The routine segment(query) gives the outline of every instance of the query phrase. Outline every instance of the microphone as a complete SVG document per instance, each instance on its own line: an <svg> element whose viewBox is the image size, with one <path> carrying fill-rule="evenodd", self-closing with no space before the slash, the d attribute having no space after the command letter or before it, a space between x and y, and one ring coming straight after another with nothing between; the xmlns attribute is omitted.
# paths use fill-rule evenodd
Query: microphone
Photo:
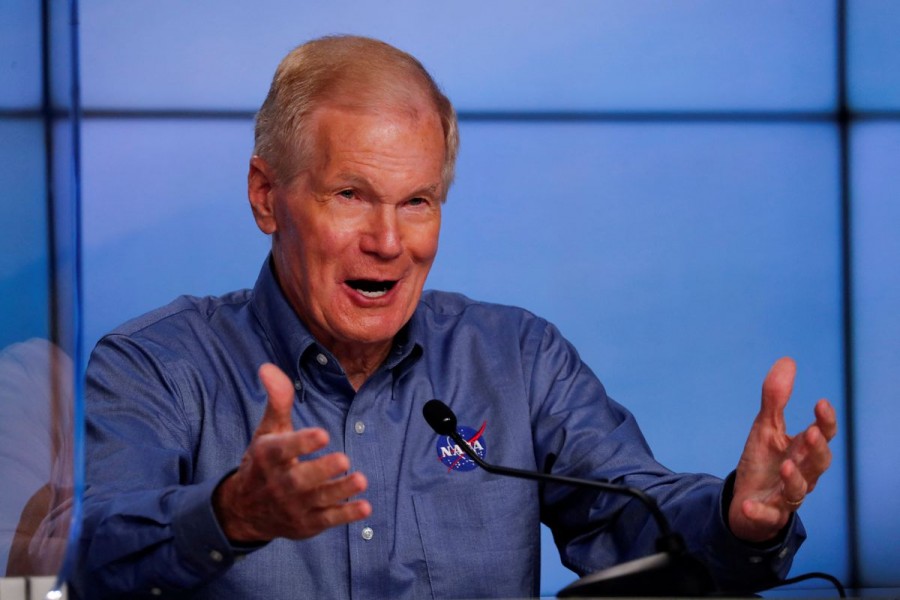
<svg viewBox="0 0 900 600"><path fill-rule="evenodd" d="M610 493L630 496L642 502L657 523L660 533L656 543L656 553L620 564L585 576L559 591L557 597L658 597L663 596L690 597L713 595L717 590L708 568L699 560L687 553L683 539L678 533L672 531L669 522L653 498L641 490L628 486L493 465L486 462L475 452L457 431L457 419L452 410L439 399L427 401L423 407L423 416L434 431L453 440L463 452L479 466L490 473L544 482L550 482L597 489Z"/></svg>

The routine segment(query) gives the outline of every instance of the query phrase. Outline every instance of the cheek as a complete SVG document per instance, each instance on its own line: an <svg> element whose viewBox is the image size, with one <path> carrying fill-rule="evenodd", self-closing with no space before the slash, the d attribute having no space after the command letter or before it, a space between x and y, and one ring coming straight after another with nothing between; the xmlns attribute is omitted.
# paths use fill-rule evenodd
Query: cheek
<svg viewBox="0 0 900 600"><path fill-rule="evenodd" d="M292 215L290 222L292 226L284 231L283 242L293 255L293 259L304 264L300 266L311 273L324 271L331 264L339 262L341 256L345 254L354 237L351 229L343 226L339 223L330 222L315 215L304 214L300 215Z"/></svg>
<svg viewBox="0 0 900 600"><path fill-rule="evenodd" d="M439 239L441 221L439 214L428 219L413 223L409 221L403 235L405 248L409 255L416 263L429 264L433 261L437 252Z"/></svg>
<svg viewBox="0 0 900 600"><path fill-rule="evenodd" d="M435 258L438 248L439 242L440 224L438 223L421 235L416 246L417 250L417 259L421 262L430 264Z"/></svg>

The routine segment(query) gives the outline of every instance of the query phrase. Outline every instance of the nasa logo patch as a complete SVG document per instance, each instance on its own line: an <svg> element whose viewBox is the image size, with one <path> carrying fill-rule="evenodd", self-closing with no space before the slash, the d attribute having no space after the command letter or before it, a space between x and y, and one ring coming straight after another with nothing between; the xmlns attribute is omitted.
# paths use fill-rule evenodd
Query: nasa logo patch
<svg viewBox="0 0 900 600"><path fill-rule="evenodd" d="M438 459L448 468L448 472L455 471L472 471L478 466L449 436L439 436L436 447ZM469 445L475 452L477 456L483 459L486 454L486 442L483 436L486 428L486 420L478 431L466 426L457 426L457 432Z"/></svg>

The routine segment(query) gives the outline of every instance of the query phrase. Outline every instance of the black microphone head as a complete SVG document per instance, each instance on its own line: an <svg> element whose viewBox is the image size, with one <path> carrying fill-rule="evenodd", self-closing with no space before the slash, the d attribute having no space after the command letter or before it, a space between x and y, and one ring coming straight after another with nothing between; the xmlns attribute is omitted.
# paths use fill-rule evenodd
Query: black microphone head
<svg viewBox="0 0 900 600"><path fill-rule="evenodd" d="M440 400L434 399L425 403L423 407L423 415L425 419L435 432L439 434L448 436L456 432L457 426L457 418L451 409Z"/></svg>

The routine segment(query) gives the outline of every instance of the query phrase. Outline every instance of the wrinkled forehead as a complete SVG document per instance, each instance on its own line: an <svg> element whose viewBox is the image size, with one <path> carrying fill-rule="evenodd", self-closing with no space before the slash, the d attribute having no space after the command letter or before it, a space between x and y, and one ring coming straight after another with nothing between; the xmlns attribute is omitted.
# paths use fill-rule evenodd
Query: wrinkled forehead
<svg viewBox="0 0 900 600"><path fill-rule="evenodd" d="M444 196L443 169L446 153L440 116L426 107L383 105L361 107L354 105L329 104L321 106L314 111L308 121L312 154L306 164L306 171L323 171L345 159L362 164L369 163L388 170L404 172L417 181L416 185L432 184L439 196Z"/></svg>

